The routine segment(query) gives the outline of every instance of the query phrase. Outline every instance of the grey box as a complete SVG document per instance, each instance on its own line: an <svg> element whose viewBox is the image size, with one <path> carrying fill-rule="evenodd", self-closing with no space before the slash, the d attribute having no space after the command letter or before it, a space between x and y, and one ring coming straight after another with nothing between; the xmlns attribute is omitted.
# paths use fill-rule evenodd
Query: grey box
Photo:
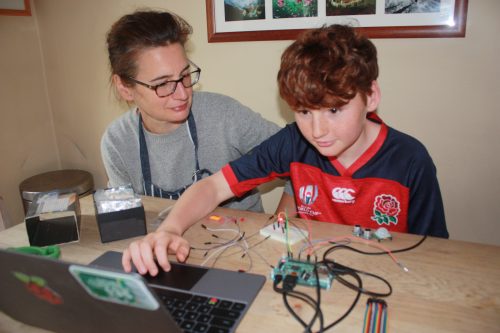
<svg viewBox="0 0 500 333"><path fill-rule="evenodd" d="M29 242L31 246L43 246L54 245L79 241L80 237L80 207L78 194L74 192L66 193L62 193L59 191L52 191L38 193L30 204L28 210L25 221Z"/></svg>
<svg viewBox="0 0 500 333"><path fill-rule="evenodd" d="M144 207L141 205L140 207L105 213L97 213L96 216L97 222L101 240L104 243L119 240L130 238L147 234Z"/></svg>

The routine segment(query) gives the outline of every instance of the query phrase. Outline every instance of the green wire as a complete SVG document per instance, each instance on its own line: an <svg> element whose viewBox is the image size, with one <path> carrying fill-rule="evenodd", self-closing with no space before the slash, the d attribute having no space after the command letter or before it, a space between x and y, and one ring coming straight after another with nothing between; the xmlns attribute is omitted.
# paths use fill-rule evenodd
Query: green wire
<svg viewBox="0 0 500 333"><path fill-rule="evenodd" d="M292 250L289 241L289 222L287 213L285 208L285 224L286 242L289 253L293 256L292 254Z"/></svg>

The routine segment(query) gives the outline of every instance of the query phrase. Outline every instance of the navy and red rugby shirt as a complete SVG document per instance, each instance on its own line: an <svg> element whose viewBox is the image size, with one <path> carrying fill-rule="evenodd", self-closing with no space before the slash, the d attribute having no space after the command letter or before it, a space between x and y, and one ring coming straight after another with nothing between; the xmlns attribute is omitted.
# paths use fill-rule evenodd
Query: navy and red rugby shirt
<svg viewBox="0 0 500 333"><path fill-rule="evenodd" d="M299 216L305 219L352 225L358 224L366 228L386 227L389 231L406 232L448 238L441 195L436 175L436 169L426 149L418 140L385 125L375 113L368 113L368 119L381 123L380 133L372 145L347 169L340 164L335 157L323 157L301 134L295 123L290 124L255 148L249 153L226 165L222 171L231 189L236 196L240 196L259 185L272 180L277 177L289 177L292 183Z"/></svg>

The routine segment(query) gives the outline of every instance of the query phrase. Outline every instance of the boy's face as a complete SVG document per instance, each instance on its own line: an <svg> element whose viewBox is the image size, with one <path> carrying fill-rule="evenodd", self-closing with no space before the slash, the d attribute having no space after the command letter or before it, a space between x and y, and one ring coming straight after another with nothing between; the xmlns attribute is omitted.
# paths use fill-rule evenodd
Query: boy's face
<svg viewBox="0 0 500 333"><path fill-rule="evenodd" d="M336 157L340 159L347 156L347 160L357 159L371 143L372 136L368 134L368 127L371 122L367 121L366 114L377 109L380 99L380 93L377 82L375 80L372 85L372 94L366 96L366 104L360 92L346 104L338 108L302 109L296 110L295 115L296 122L302 134L318 151L321 155L329 157Z"/></svg>

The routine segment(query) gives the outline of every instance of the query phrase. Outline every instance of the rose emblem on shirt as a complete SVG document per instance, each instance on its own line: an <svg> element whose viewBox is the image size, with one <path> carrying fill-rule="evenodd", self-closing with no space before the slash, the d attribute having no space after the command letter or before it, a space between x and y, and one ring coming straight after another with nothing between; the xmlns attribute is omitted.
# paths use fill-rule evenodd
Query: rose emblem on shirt
<svg viewBox="0 0 500 333"><path fill-rule="evenodd" d="M373 215L371 219L376 222L380 225L390 225L391 223L395 225L398 223L398 216L401 210L399 201L393 195L387 194L381 194L376 197L374 201Z"/></svg>

